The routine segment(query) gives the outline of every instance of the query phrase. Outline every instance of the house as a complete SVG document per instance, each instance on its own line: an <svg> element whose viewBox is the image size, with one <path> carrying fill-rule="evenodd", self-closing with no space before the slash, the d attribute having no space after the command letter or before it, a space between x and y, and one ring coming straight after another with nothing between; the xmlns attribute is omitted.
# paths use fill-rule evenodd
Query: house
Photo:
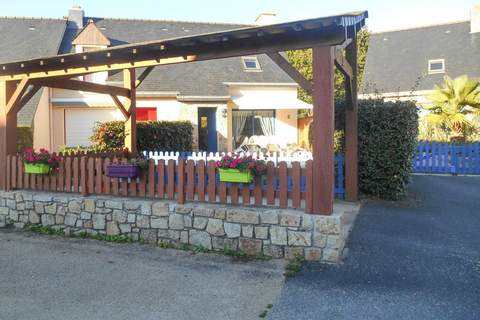
<svg viewBox="0 0 480 320"><path fill-rule="evenodd" d="M190 120L194 127L194 149L208 151L231 151L253 136L267 136L266 140L284 145L297 143L297 110L312 107L297 99L297 84L272 61L265 54L183 64L157 66L137 88L137 121L154 120ZM165 39L242 28L246 25L150 20L121 19L86 17L82 8L75 6L70 9L67 17L63 19L0 18L0 61L7 61L74 52L85 52L130 43ZM34 134L34 147L57 150L62 146L88 146L93 127L97 121L123 120L122 114L116 107L110 96L59 89L44 88L22 111L18 120L19 124L32 126ZM121 73L100 72L82 77L84 81L117 85L122 83ZM259 16L257 24L271 23L274 14L267 13ZM11 52L21 52L24 56L11 56Z"/></svg>
<svg viewBox="0 0 480 320"><path fill-rule="evenodd" d="M420 27L409 29L375 33L371 35L364 76L364 84L362 90L362 97L380 96L389 99L413 99L420 103L428 102L425 97L436 85L443 83L444 76L448 75L453 78L465 74L471 77L480 77L480 4L471 9L470 20Z"/></svg>

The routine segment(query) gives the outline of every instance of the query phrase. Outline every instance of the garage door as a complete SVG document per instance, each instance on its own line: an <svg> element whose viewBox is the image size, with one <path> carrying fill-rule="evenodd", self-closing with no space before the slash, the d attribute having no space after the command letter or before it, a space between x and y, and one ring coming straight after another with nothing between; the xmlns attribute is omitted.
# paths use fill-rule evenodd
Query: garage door
<svg viewBox="0 0 480 320"><path fill-rule="evenodd" d="M89 146L91 143L89 138L92 136L93 128L96 122L102 122L118 120L122 117L116 109L89 109L83 108L81 109L66 109L65 116L66 145L70 147L81 146Z"/></svg>

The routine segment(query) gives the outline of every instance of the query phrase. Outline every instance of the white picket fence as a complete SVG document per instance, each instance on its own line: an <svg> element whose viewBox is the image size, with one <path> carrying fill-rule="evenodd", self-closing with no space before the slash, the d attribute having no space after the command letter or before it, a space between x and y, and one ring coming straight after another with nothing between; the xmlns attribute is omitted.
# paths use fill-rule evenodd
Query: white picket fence
<svg viewBox="0 0 480 320"><path fill-rule="evenodd" d="M171 152L143 151L144 156L155 161L155 163L162 159L166 161L171 160L175 160L177 163L179 158L190 160L194 160L196 162L203 159L206 163L212 160L217 161L226 155L232 155L231 151L227 153L225 152L190 152L192 153ZM303 152L289 153L285 152L257 153L243 152L238 154L242 156L246 155L246 156L250 155L256 159L262 159L266 161L271 161L276 165L280 162L285 161L290 167L292 162L296 161L300 162L301 166L305 166L305 161L312 159L312 152Z"/></svg>

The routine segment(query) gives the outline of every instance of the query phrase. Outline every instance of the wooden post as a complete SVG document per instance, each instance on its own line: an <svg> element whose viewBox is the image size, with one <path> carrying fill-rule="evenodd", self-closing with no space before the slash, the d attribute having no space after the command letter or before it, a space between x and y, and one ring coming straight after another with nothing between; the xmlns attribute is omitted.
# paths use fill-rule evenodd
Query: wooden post
<svg viewBox="0 0 480 320"><path fill-rule="evenodd" d="M126 100L125 105L125 109L129 112L129 116L125 123L125 147L129 150L134 154L138 153L137 152L136 137L137 137L136 116L136 94L135 83L136 85L135 68L129 69L124 69L123 74L124 87L130 90L130 96Z"/></svg>
<svg viewBox="0 0 480 320"><path fill-rule="evenodd" d="M6 190L7 184L6 171L7 173L7 155L12 155L16 154L16 145L17 137L16 139L17 116L16 112L10 112L7 116L7 104L14 93L16 88L16 81L0 81L0 190Z"/></svg>
<svg viewBox="0 0 480 320"><path fill-rule="evenodd" d="M346 47L346 58L353 70L351 80L347 76L345 82L346 96L345 125L345 176L346 186L345 199L348 201L358 201L358 115L357 92L357 43L355 37L352 42Z"/></svg>
<svg viewBox="0 0 480 320"><path fill-rule="evenodd" d="M333 211L334 189L334 81L334 48L327 46L313 47L313 133L314 137L313 142L313 202L312 207L313 213L330 215Z"/></svg>

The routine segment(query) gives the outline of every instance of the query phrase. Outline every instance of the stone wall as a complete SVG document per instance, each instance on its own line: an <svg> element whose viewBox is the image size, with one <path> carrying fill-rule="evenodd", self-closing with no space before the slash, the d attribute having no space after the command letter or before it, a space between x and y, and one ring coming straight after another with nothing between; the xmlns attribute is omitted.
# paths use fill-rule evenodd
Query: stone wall
<svg viewBox="0 0 480 320"><path fill-rule="evenodd" d="M253 208L195 203L180 205L174 202L142 200L131 198L97 197L83 197L71 194L16 191L12 192L0 192L0 228L12 224L17 228L23 228L28 225L37 224L63 230L68 235L81 233L115 235L126 234L135 241L140 240L150 243L168 242L178 244L199 245L208 249L222 251L226 248L233 250L240 250L251 255L262 254L278 258L291 258L298 254L303 255L308 260L320 260L328 262L337 262L342 252L349 229L348 217L355 213L358 208L344 205L336 206L336 212L330 216L309 215L300 211L265 208Z"/></svg>

